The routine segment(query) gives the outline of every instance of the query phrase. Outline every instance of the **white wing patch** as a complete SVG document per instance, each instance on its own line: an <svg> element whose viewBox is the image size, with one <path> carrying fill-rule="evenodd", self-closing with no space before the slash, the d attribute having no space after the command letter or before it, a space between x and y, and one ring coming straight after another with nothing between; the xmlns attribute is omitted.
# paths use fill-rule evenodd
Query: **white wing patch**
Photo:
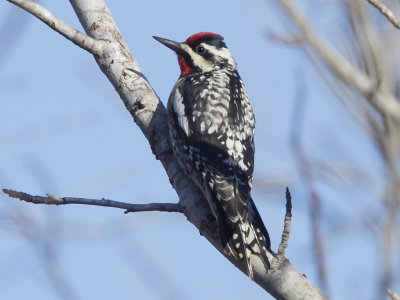
<svg viewBox="0 0 400 300"><path fill-rule="evenodd" d="M179 91L179 89L176 89L175 94L172 100L173 102L173 109L178 119L178 122L181 128L185 133L188 137L190 135L189 128L188 120L186 115L185 114L185 107L183 103L183 98Z"/></svg>

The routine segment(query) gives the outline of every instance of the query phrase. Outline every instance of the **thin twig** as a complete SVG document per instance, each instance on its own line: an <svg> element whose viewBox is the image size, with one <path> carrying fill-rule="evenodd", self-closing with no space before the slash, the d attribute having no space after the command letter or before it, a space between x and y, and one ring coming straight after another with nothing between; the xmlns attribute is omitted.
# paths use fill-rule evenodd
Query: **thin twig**
<svg viewBox="0 0 400 300"><path fill-rule="evenodd" d="M390 23L398 29L400 29L400 22L392 11L384 4L377 0L367 0L368 2L379 10L383 16L385 16Z"/></svg>
<svg viewBox="0 0 400 300"><path fill-rule="evenodd" d="M36 196L25 193L7 189L3 189L3 192L10 196L10 197L19 199L28 202L37 204L58 205L74 204L89 205L111 207L125 209L125 213L134 212L154 211L173 212L183 212L181 205L177 203L158 203L138 204L134 204L116 201L105 199L90 199L84 198L66 197L60 198L50 194L47 194L47 197L40 196Z"/></svg>
<svg viewBox="0 0 400 300"><path fill-rule="evenodd" d="M279 0L277 1L286 12L292 22L297 28L300 34L310 47L305 47L306 52L311 56L316 54L326 65L337 78L350 87L354 89L364 96L374 108L397 121L400 122L400 103L394 94L386 87L381 87L377 92L377 83L376 78L370 77L355 66L334 48L328 44L303 15L297 5L297 2L292 0Z"/></svg>
<svg viewBox="0 0 400 300"><path fill-rule="evenodd" d="M18 6L24 10L30 13L42 21L54 30L62 35L73 43L96 56L101 56L102 50L103 41L97 40L83 33L67 24L47 10L42 6L36 2L31 0L6 0Z"/></svg>
<svg viewBox="0 0 400 300"><path fill-rule="evenodd" d="M387 292L390 297L394 300L400 300L400 296L391 290L389 289L387 289Z"/></svg>
<svg viewBox="0 0 400 300"><path fill-rule="evenodd" d="M278 254L277 254L279 258L284 258L285 254L285 251L288 246L288 242L291 228L291 222L292 212L291 214L292 208L292 198L288 187L287 186L285 194L286 198L286 210L284 224L284 229L282 233L281 241L278 250Z"/></svg>

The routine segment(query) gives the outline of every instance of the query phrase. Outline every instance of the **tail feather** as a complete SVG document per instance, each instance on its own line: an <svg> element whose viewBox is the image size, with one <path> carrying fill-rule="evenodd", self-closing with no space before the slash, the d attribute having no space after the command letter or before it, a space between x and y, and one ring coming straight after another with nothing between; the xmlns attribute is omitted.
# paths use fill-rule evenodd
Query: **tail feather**
<svg viewBox="0 0 400 300"><path fill-rule="evenodd" d="M250 227L248 223L241 223L237 225L237 229L238 235L236 240L233 238L237 237L235 236L232 237L235 244L235 246L240 244L242 252L238 253L239 259L243 261L246 265L248 277L252 278L254 277L253 270L252 268L250 259L251 255L251 251L249 248L249 243L248 245L249 239Z"/></svg>
<svg viewBox="0 0 400 300"><path fill-rule="evenodd" d="M207 182L212 182L212 193L210 190L208 201L212 211L218 223L221 242L225 253L236 258L237 260L241 261L246 268L247 273L249 277L253 278L254 274L251 259L255 256L261 260L267 270L269 269L269 264L266 252L270 250L270 241L268 233L249 193L250 187L238 181L231 182L217 175L208 173L213 178L208 178Z"/></svg>
<svg viewBox="0 0 400 300"><path fill-rule="evenodd" d="M253 278L253 271L250 263L250 259L251 255L257 256L261 261L266 269L268 270L270 266L267 255L267 250L269 250L269 245L268 247L267 241L269 241L269 236L265 237L261 230L256 223L243 223L239 225L239 226L244 234L244 238L243 241L246 247L245 258L246 263L248 267L248 273L249 277Z"/></svg>
<svg viewBox="0 0 400 300"><path fill-rule="evenodd" d="M262 220L253 202L250 200L249 207L249 212L247 220L238 220L238 222L232 226L227 226L226 222L219 220L219 223L222 244L227 254L232 255L245 264L248 276L253 279L254 274L250 259L252 255L258 256L267 271L270 267L267 255L267 252L271 250L270 238Z"/></svg>
<svg viewBox="0 0 400 300"><path fill-rule="evenodd" d="M253 279L254 277L254 272L251 263L251 256L254 255L260 258L266 270L268 270L270 266L267 256L267 250L269 250L269 236L265 237L261 229L257 227L255 223L241 222L240 220L228 237L227 232L221 233L221 239L226 253L232 255L242 262L246 266L246 270L249 277Z"/></svg>

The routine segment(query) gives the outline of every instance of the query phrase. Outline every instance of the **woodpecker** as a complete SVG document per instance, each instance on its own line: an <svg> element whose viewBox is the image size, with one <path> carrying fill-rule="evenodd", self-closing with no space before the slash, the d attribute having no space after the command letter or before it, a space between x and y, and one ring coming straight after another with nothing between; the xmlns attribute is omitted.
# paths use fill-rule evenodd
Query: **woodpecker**
<svg viewBox="0 0 400 300"><path fill-rule="evenodd" d="M181 73L169 97L168 106L169 131L174 155L187 176L202 190L212 213L217 222L222 246L226 255L231 255L243 263L249 277L253 278L253 271L250 259L252 254L260 258L266 269L270 268L266 252L271 250L269 236L251 196L252 180L254 165L254 137L255 121L251 104L244 85L236 67L236 63L221 35L210 32L201 32L191 36L181 43L154 36L156 40L174 51L177 55Z"/></svg>

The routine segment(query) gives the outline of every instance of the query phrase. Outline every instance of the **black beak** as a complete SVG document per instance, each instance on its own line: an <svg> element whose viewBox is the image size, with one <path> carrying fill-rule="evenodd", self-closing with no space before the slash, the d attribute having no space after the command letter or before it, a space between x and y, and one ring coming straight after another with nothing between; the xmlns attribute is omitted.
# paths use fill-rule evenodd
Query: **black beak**
<svg viewBox="0 0 400 300"><path fill-rule="evenodd" d="M182 51L181 44L177 42L163 38L155 36L153 36L153 38L164 45L172 50L178 54L183 52Z"/></svg>

